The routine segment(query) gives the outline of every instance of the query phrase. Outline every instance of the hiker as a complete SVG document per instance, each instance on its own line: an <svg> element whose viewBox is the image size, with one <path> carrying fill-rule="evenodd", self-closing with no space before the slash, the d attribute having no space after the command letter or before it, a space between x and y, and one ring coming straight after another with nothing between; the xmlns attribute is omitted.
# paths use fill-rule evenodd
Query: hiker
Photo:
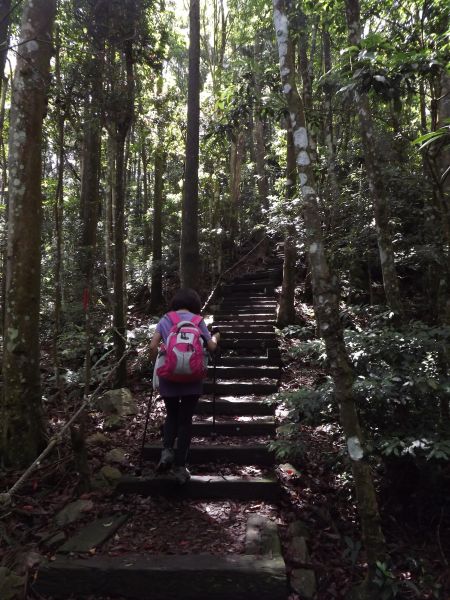
<svg viewBox="0 0 450 600"><path fill-rule="evenodd" d="M201 352L200 360L203 361L203 355L207 350L212 353L216 350L220 337L219 333L210 334L201 315L201 300L196 291L188 288L177 290L170 304L170 310L160 319L150 345L150 359L153 363L158 355L155 366L159 381L158 386L166 408L166 417L163 430L163 450L156 471L161 474L173 468L173 473L182 484L191 477L186 465L187 457L191 441L192 419L199 398L203 390L203 379L206 375L206 360L204 365L195 364L197 357L190 361L179 355L183 354L183 343L174 349L170 358L171 346L178 338L172 336L172 343L169 337L179 323L184 321L183 334L191 343L188 348L195 354ZM187 366L188 373L180 374L179 362L182 370ZM163 342L162 353L157 353L161 341ZM171 361L172 356L176 363L175 370ZM177 437L177 447L175 452L174 445ZM197 348L199 341L202 348Z"/></svg>

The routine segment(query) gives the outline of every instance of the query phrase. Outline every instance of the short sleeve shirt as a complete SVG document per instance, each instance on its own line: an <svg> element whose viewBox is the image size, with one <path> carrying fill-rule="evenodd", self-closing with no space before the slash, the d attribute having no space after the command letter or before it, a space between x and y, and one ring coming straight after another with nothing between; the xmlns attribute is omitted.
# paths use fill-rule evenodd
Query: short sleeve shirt
<svg viewBox="0 0 450 600"><path fill-rule="evenodd" d="M172 382L160 377L159 380L159 390L162 397L200 396L203 392L203 381L189 382ZM155 329L161 336L163 342L166 343L169 334L173 324L167 314L161 318ZM206 344L211 339L211 335L203 319L198 326ZM190 321L197 315L188 311L176 311L181 320Z"/></svg>

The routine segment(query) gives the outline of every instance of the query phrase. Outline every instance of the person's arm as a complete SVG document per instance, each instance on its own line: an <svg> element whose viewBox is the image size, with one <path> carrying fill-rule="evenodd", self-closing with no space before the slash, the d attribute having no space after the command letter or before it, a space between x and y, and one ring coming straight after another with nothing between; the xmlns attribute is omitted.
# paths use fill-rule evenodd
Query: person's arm
<svg viewBox="0 0 450 600"><path fill-rule="evenodd" d="M219 343L220 339L220 334L221 333L217 332L212 335L211 339L207 341L207 347L210 352L215 352Z"/></svg>
<svg viewBox="0 0 450 600"><path fill-rule="evenodd" d="M158 352L158 348L162 338L159 332L155 331L150 344L149 355L150 360L153 364L154 363Z"/></svg>

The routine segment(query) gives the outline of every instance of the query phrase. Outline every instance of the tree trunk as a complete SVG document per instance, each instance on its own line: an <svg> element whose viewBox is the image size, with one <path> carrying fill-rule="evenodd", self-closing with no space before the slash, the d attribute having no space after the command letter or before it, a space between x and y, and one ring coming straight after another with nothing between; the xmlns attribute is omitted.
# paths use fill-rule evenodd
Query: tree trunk
<svg viewBox="0 0 450 600"><path fill-rule="evenodd" d="M11 7L11 0L0 0L0 95L5 80L4 74L9 44L9 35Z"/></svg>
<svg viewBox="0 0 450 600"><path fill-rule="evenodd" d="M360 424L353 395L353 386L354 376L344 342L339 313L339 302L336 279L330 272L323 243L321 216L318 208L314 170L303 104L296 87L292 40L290 36L288 15L292 13L290 2L285 0L273 0L275 29L280 63L281 80L292 124L298 174L303 204L303 214L312 280L315 310L320 333L324 339L331 373L335 389L335 398L340 408L341 421L347 443L353 474L363 535L369 568L369 581L373 577L376 567L376 562L385 559L385 541L381 530L379 512L370 467L367 462Z"/></svg>
<svg viewBox="0 0 450 600"><path fill-rule="evenodd" d="M235 258L236 247L236 243L239 237L239 226L241 209L240 202L240 193L242 166L244 157L245 139L243 131L239 130L236 135L236 140L231 142L230 155L230 203L229 208L228 231L229 239L231 246L231 256Z"/></svg>
<svg viewBox="0 0 450 600"><path fill-rule="evenodd" d="M286 137L287 143L286 187L286 217L288 221L285 234L284 249L283 279L277 319L277 326L282 327L295 323L296 317L294 299L295 299L296 265L297 254L296 249L296 241L297 235L295 226L292 221L290 201L295 195L297 178L296 168L296 155L291 121L289 120L287 124L287 133Z"/></svg>
<svg viewBox="0 0 450 600"><path fill-rule="evenodd" d="M142 142L141 156L142 160L143 184L143 258L146 267L150 257L151 249L150 238L151 240L150 221L150 208L149 187L148 172L147 151L144 138Z"/></svg>
<svg viewBox="0 0 450 600"><path fill-rule="evenodd" d="M154 197L153 220L152 259L151 295L150 310L156 312L161 308L164 303L162 280L162 215L164 187L164 176L167 156L160 144L155 151L154 176Z"/></svg>
<svg viewBox="0 0 450 600"><path fill-rule="evenodd" d="M112 308L114 303L112 294L114 286L113 275L113 248L114 230L115 196L115 142L114 135L108 135L108 143L107 154L108 158L107 173L107 181L105 201L104 234L105 260L106 282L108 299Z"/></svg>
<svg viewBox="0 0 450 600"><path fill-rule="evenodd" d="M79 252L80 269L83 279L82 285L86 288L92 280L97 233L97 229L100 209L99 187L100 173L101 133L101 123L99 111L98 97L94 91L100 92L101 81L98 81L93 88L92 93L87 101L83 145L83 167L81 181L81 220L82 226L81 241Z"/></svg>
<svg viewBox="0 0 450 600"><path fill-rule="evenodd" d="M55 195L54 206L55 238L55 267L54 276L55 280L54 337L53 345L55 378L60 400L64 403L64 387L60 372L59 349L59 340L61 333L62 291L62 257L63 235L62 231L63 213L64 183L64 161L65 127L66 113L62 108L63 105L60 60L61 42L58 28L56 35L55 77L57 89L56 118L58 131L57 144L58 151L57 166L57 183Z"/></svg>
<svg viewBox="0 0 450 600"><path fill-rule="evenodd" d="M39 334L41 227L42 220L41 167L42 126L46 105L46 97L49 84L49 69L51 50L51 35L56 5L55 0L29 0L24 7L20 40L21 51L17 58L11 106L11 119L9 145L9 177L10 181L6 281L6 298L3 371L4 385L2 404L0 445L6 462L21 468L31 462L45 443L45 429L42 411L40 373Z"/></svg>
<svg viewBox="0 0 450 600"><path fill-rule="evenodd" d="M190 0L190 32L188 100L185 175L183 195L181 240L180 247L180 278L182 287L197 288L199 283L200 263L198 233L198 183L199 149L200 95L200 15L199 0Z"/></svg>
<svg viewBox="0 0 450 600"><path fill-rule="evenodd" d="M397 316L401 316L403 309L401 302L398 277L397 275L389 221L389 208L384 184L378 159L369 101L367 93L358 93L355 99L360 123L361 136L365 160L365 165L368 184L374 207L377 238L385 293L387 304ZM349 43L354 46L358 46L361 41L360 7L359 0L345 0Z"/></svg>

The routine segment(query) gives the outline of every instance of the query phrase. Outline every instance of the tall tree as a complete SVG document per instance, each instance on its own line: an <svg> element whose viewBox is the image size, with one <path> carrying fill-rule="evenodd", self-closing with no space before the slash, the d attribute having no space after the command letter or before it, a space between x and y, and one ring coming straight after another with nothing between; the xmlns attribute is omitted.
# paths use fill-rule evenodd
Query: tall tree
<svg viewBox="0 0 450 600"><path fill-rule="evenodd" d="M163 89L163 81L162 74L160 74L157 81L157 116L158 120L157 129L157 144L155 149L154 164L154 186L153 209L153 224L152 257L151 293L150 310L154 312L158 311L164 303L163 294L162 259L162 224L164 189L164 176L166 168L167 154L164 145L164 102L162 97Z"/></svg>
<svg viewBox="0 0 450 600"><path fill-rule="evenodd" d="M401 315L403 311L400 295L398 276L396 270L394 252L392 242L392 235L389 220L389 208L387 195L378 157L370 106L368 95L363 91L359 91L355 98L360 124L361 136L364 154L365 166L369 190L373 202L379 253L386 299L389 306L397 315ZM360 0L345 0L349 44L359 47L361 41Z"/></svg>
<svg viewBox="0 0 450 600"><path fill-rule="evenodd" d="M114 340L116 359L120 364L116 372L116 385L123 386L127 383L127 374L126 362L123 358L126 350L126 332L125 249L125 203L126 143L133 119L135 91L133 45L136 35L136 26L142 6L140 2L130 0L122 1L115 0L109 7L109 82L108 97L106 101L109 133L112 139L111 147L114 151L113 162L114 181L112 182L114 203L114 291L113 314Z"/></svg>
<svg viewBox="0 0 450 600"><path fill-rule="evenodd" d="M297 89L294 65L294 56L289 17L292 13L290 0L273 0L273 15L278 49L281 80L292 125L299 181L302 199L302 212L306 233L306 241L311 270L315 312L320 333L324 340L332 378L334 383L335 399L340 408L341 421L348 448L352 468L369 568L368 589L370 589L376 569L377 562L385 558L385 547L384 538L380 526L380 519L373 481L369 464L365 461L366 451L353 393L354 376L344 341L339 312L339 299L336 279L330 271L323 242L321 215L318 207L313 157L314 153L311 147L306 124L304 106Z"/></svg>
<svg viewBox="0 0 450 600"><path fill-rule="evenodd" d="M21 51L17 58L12 94L9 145L9 177L10 181L6 277L5 324L3 369L4 387L2 399L0 449L7 462L22 467L35 458L45 440L45 427L42 412L40 373L39 330L40 288L40 252L42 215L41 164L42 125L46 107L46 97L49 84L49 71L52 29L56 8L56 0L27 0L23 12L20 39Z"/></svg>
<svg viewBox="0 0 450 600"><path fill-rule="evenodd" d="M200 15L199 0L190 0L190 16L189 75L188 92L187 125L185 171L182 212L182 222L180 252L180 278L182 287L197 288L199 283L200 263L198 233L198 191L200 103Z"/></svg>
<svg viewBox="0 0 450 600"><path fill-rule="evenodd" d="M287 130L286 135L286 185L285 196L286 200L285 217L288 222L285 228L284 243L284 253L282 289L279 301L279 307L277 317L277 326L282 327L295 323L296 314L295 309L295 293L296 273L295 269L297 256L296 247L296 228L292 218L292 209L290 204L295 194L297 188L296 155L291 120L286 118L286 126Z"/></svg>

